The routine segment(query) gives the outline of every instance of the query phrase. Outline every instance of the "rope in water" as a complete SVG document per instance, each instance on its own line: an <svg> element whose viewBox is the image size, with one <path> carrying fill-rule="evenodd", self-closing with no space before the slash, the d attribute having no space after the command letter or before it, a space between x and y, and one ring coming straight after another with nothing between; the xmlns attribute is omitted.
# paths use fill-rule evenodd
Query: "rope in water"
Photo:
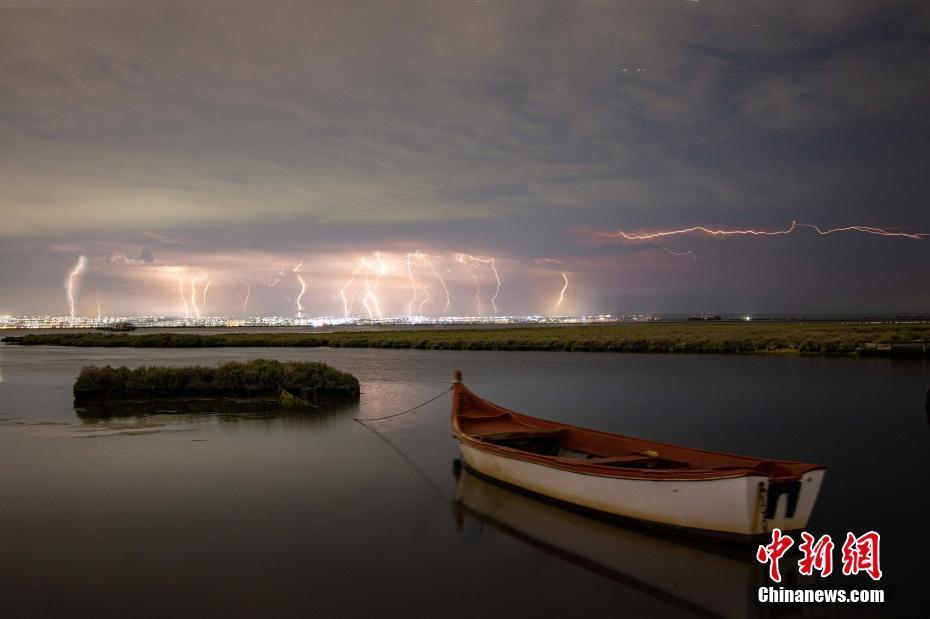
<svg viewBox="0 0 930 619"><path fill-rule="evenodd" d="M367 425L360 420L354 419L357 423L373 433L378 438L386 444L421 478L440 499L444 505L447 505L450 498L446 494L405 452L376 429Z"/></svg>
<svg viewBox="0 0 930 619"><path fill-rule="evenodd" d="M443 491L406 453L392 442L374 427L368 425L366 422L388 419L415 411L438 399L453 390L452 385L450 387L437 395L413 407L400 412L385 416L373 418L353 418L353 420L370 431L387 445L423 480L443 503L444 505L448 504L449 499Z"/></svg>
<svg viewBox="0 0 930 619"><path fill-rule="evenodd" d="M386 416L370 418L353 418L353 420L362 423L369 421L377 421L384 420L400 416L414 411L427 405L443 396L453 390L451 386L437 395L413 407L403 411Z"/></svg>

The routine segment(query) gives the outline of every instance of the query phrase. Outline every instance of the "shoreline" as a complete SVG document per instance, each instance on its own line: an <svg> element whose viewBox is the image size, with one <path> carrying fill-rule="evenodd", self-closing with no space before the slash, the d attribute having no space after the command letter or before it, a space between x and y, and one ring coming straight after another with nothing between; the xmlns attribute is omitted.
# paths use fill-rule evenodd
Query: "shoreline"
<svg viewBox="0 0 930 619"><path fill-rule="evenodd" d="M198 334L179 332L118 334L94 332L38 334L2 338L6 345L43 345L50 346L162 348L276 347L334 347L445 350L542 351L801 355L806 354L829 355L913 356L925 357L930 349L930 323L758 323L726 322L713 324L701 323L663 323L657 322L614 325L559 326L480 329L473 328L283 333L228 333Z"/></svg>

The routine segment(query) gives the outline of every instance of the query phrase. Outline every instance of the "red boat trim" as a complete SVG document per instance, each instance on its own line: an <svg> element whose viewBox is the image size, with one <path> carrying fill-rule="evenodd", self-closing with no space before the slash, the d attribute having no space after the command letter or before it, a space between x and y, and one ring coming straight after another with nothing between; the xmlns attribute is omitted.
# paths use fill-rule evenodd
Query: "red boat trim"
<svg viewBox="0 0 930 619"><path fill-rule="evenodd" d="M624 436L531 417L496 405L476 395L460 382L456 382L453 387L452 410L452 428L454 436L461 442L481 451L499 456L582 475L633 480L666 481L706 481L748 477L759 477L775 481L798 479L809 472L825 469L825 466L800 462L769 460L693 448ZM643 469L619 468L572 459L534 453L486 441L471 435L461 427L460 420L480 420L481 417L509 419L513 427L527 427L542 430L556 429L574 431L580 441L595 439L608 443L627 441L640 442L652 449L671 450L673 456L691 455L700 459L740 460L717 468L667 469ZM774 475L759 468L777 470L780 474ZM466 417L468 410L478 414Z"/></svg>

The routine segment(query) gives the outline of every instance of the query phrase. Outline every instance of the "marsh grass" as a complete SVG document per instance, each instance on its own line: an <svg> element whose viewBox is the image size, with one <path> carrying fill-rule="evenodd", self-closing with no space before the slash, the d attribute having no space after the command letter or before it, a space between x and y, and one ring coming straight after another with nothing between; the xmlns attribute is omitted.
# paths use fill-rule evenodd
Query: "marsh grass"
<svg viewBox="0 0 930 619"><path fill-rule="evenodd" d="M197 366L176 368L164 367L143 367L139 368L87 366L82 369L74 384L75 401L127 398L229 397L280 397L282 390L308 401L324 398L359 397L359 383L354 376L318 362L282 362L264 359L245 362L229 362L216 367Z"/></svg>
<svg viewBox="0 0 930 619"><path fill-rule="evenodd" d="M628 323L619 325L530 327L510 328L367 331L347 331L331 333L257 333L195 334L177 333L131 334L77 333L41 334L5 338L4 342L25 345L162 348L214 347L330 347L465 350L592 351L670 353L853 354L859 346L868 343L930 341L930 323L850 323L828 322L791 323L773 322L714 322L695 323Z"/></svg>

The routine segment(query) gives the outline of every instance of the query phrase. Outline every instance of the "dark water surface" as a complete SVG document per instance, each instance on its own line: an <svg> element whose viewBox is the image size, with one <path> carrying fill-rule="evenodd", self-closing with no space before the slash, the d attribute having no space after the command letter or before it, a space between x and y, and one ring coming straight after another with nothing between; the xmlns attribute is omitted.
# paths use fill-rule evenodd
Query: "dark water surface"
<svg viewBox="0 0 930 619"><path fill-rule="evenodd" d="M928 419L923 407L930 369L925 362L817 358L324 349L107 349L0 346L0 616L308 615L321 616L848 616L913 616L926 586L917 553L928 553ZM838 552L846 531L882 533L883 586L891 603L883 607L763 607L754 601L757 585L766 583L763 568L752 561L753 548L681 543L678 539L589 520L452 471L458 452L448 427L448 395L412 414L374 424L387 442L351 419L387 415L426 400L446 388L457 366L471 389L504 406L532 414L626 434L751 455L825 463L830 469L808 530L833 535ZM148 365L212 364L262 357L290 360L321 360L358 376L363 390L360 404L324 415L285 416L261 413L167 414L81 420L72 406L71 386L80 367L87 364ZM839 576L829 581L845 588L865 581ZM781 564L793 583L796 557Z"/></svg>

